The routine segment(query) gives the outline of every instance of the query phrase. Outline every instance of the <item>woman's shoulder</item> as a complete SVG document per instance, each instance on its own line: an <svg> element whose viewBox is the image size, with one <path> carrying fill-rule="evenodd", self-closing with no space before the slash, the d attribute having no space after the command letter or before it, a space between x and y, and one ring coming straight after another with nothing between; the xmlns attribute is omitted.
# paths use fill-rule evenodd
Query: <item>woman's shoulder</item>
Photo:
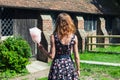
<svg viewBox="0 0 120 80"><path fill-rule="evenodd" d="M72 34L74 39L78 37L77 36L76 34Z"/></svg>
<svg viewBox="0 0 120 80"><path fill-rule="evenodd" d="M75 40L74 38L75 43L78 43L78 38L76 34L75 36Z"/></svg>
<svg viewBox="0 0 120 80"><path fill-rule="evenodd" d="M77 35L75 34L73 34L73 38L72 39L76 42L78 39Z"/></svg>
<svg viewBox="0 0 120 80"><path fill-rule="evenodd" d="M50 37L51 40L54 40L56 34L51 34Z"/></svg>
<svg viewBox="0 0 120 80"><path fill-rule="evenodd" d="M78 35L74 34L75 38L77 38L77 36Z"/></svg>

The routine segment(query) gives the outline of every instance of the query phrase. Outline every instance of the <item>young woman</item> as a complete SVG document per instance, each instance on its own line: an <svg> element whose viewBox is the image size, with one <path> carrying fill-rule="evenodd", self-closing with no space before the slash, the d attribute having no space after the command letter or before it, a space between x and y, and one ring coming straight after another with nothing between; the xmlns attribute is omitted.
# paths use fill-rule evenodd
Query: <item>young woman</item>
<svg viewBox="0 0 120 80"><path fill-rule="evenodd" d="M45 54L52 59L53 59L51 67L49 73L48 80L78 80L78 76L80 75L80 63L79 65L80 61L78 51L78 40L76 35L74 34L76 30L75 26L70 16L66 13L60 13L57 18L55 27L56 27L55 31L54 32L51 36L50 38L51 46L50 53L47 52L42 45L43 44L38 44L40 50ZM75 61L75 65L71 57L71 54L73 50Z"/></svg>

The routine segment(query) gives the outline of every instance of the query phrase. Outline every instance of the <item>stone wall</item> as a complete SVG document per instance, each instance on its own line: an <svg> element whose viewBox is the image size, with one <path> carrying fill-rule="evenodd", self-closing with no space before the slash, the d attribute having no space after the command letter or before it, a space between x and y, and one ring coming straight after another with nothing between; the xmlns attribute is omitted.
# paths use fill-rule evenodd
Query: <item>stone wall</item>
<svg viewBox="0 0 120 80"><path fill-rule="evenodd" d="M84 29L84 20L82 16L76 16L78 24L77 22L77 34L76 32L78 39L78 47L80 52L84 52L85 50L85 45L86 33Z"/></svg>
<svg viewBox="0 0 120 80"><path fill-rule="evenodd" d="M105 23L105 19L103 18L99 18L97 22L97 35L108 35L108 33L106 29ZM96 42L97 40L97 43L109 43L109 38L97 38ZM106 47L104 46L98 46L101 47Z"/></svg>
<svg viewBox="0 0 120 80"><path fill-rule="evenodd" d="M52 20L51 15L40 15L40 19L41 17L40 21L37 22L41 22L42 26L41 24L40 29L42 30L42 34L41 45L42 43L44 47L49 53L50 49L50 36L53 32L52 25ZM49 61L49 58L41 52L40 51L38 48L38 52L37 59L42 61L47 62Z"/></svg>

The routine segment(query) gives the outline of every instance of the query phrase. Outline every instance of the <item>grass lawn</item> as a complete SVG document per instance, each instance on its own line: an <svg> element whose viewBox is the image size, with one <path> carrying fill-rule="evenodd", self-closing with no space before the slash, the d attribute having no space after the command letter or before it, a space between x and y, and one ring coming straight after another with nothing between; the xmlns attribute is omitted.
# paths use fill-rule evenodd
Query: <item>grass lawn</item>
<svg viewBox="0 0 120 80"><path fill-rule="evenodd" d="M95 80L116 80L120 79L120 75L119 77L120 73L120 67L106 66L98 65L94 65L90 64L92 65L88 64L84 64L82 63L80 67L81 69L81 78L80 76L81 80L90 80L88 79Z"/></svg>
<svg viewBox="0 0 120 80"><path fill-rule="evenodd" d="M120 63L120 54L114 54L100 53L92 53L84 52L86 53L81 53L80 55L80 59L83 60L97 61L104 62L118 63Z"/></svg>
<svg viewBox="0 0 120 80"><path fill-rule="evenodd" d="M24 76L30 73L28 71L27 69L24 69L20 72L22 73L17 73L13 70L8 70L1 72L1 69L0 72L0 80L8 80L6 79L2 79L5 78L14 78L20 76Z"/></svg>
<svg viewBox="0 0 120 80"><path fill-rule="evenodd" d="M95 48L96 51L107 52L113 52L114 54L114 52L118 53L116 52L120 53L120 46L109 46L105 48Z"/></svg>
<svg viewBox="0 0 120 80"><path fill-rule="evenodd" d="M97 51L101 51L103 53L98 53L92 52L94 53L90 52L92 53L88 52L85 52L80 54L80 59L83 60L97 61L104 62L118 63L120 63L120 54L119 55L120 52L120 47L120 46L115 46L117 47L113 46L109 46L105 48L96 48ZM105 53L108 52L115 52L110 54L111 53ZM119 52L119 53L114 53L117 52Z"/></svg>

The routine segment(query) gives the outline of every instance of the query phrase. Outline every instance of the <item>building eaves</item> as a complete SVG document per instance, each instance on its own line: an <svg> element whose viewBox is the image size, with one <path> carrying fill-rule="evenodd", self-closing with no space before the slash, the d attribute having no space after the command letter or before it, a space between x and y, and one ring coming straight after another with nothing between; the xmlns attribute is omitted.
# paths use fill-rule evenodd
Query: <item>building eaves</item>
<svg viewBox="0 0 120 80"><path fill-rule="evenodd" d="M86 13L95 14L118 14L118 12L116 11L113 12L111 9L112 8L107 8L103 6L102 9L103 7L103 11L96 6L97 5L100 5L95 3L96 2L92 2L95 0L0 0L0 6L3 7L10 7L23 8L38 9L53 10L67 11L78 12Z"/></svg>

